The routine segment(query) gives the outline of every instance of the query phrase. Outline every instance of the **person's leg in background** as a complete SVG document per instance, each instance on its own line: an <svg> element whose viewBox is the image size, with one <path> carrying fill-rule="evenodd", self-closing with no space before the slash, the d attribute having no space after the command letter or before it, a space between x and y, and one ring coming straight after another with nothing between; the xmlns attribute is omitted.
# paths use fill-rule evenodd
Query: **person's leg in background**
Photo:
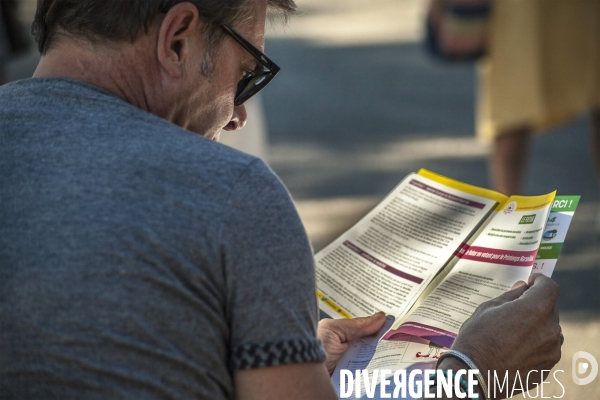
<svg viewBox="0 0 600 400"><path fill-rule="evenodd" d="M523 179L525 172L529 150L530 143L532 134L530 129L525 127L521 127L503 132L495 137L493 142L491 152L488 161L488 168L490 181L493 189L507 195L521 194Z"/></svg>

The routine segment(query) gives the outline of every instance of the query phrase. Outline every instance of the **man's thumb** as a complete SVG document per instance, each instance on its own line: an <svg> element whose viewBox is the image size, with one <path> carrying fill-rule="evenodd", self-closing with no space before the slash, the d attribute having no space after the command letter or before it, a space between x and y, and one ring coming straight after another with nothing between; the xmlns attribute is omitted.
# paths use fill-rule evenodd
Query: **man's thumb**
<svg viewBox="0 0 600 400"><path fill-rule="evenodd" d="M386 317L384 312L380 312L368 317L359 317L345 321L346 323L341 326L342 332L341 332L346 342L369 336L377 333L382 327L385 322Z"/></svg>
<svg viewBox="0 0 600 400"><path fill-rule="evenodd" d="M521 297L525 291L529 288L528 284L522 281L518 281L512 286L511 290L507 291L496 298L496 300L500 300L504 303L505 302L509 302L517 299Z"/></svg>

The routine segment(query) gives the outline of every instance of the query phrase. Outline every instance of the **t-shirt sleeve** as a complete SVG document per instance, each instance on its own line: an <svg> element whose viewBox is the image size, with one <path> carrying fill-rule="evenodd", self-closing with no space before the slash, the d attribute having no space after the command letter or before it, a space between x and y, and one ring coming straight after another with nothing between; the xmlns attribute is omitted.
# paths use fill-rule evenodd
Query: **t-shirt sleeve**
<svg viewBox="0 0 600 400"><path fill-rule="evenodd" d="M325 360L326 356L316 335L317 313L314 264L311 249L305 231L288 192L271 170L261 160L255 160L241 174L232 190L222 231L221 251L227 285L226 312L231 334L229 360L231 370L250 369Z"/></svg>

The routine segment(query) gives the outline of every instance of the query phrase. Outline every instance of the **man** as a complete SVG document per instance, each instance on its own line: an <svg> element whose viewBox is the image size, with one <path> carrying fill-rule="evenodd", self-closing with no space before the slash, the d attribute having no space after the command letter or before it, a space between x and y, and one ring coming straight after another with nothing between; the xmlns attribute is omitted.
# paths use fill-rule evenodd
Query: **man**
<svg viewBox="0 0 600 400"><path fill-rule="evenodd" d="M287 12L295 9L292 0L218 0L124 2L120 0L41 0L33 27L42 57L33 79L13 83L0 89L0 196L0 394L7 399L76 398L335 399L328 375L351 340L379 331L384 315L345 321L323 320L318 327L313 263L309 243L288 193L271 171L260 161L215 143L220 129L241 129L246 118L243 102L271 79L277 68L262 53L267 8ZM512 371L553 366L560 356L558 316L554 305L559 291L549 279L538 277L480 308L458 337L455 348L464 352L483 370L497 368ZM460 361L448 359L440 367L466 368ZM509 332L497 338L500 328L509 328Z"/></svg>

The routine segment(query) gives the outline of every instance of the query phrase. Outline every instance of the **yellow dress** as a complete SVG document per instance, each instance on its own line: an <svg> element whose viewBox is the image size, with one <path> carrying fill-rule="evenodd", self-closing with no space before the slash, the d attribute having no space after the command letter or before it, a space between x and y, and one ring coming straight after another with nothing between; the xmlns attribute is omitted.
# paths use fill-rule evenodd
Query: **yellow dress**
<svg viewBox="0 0 600 400"><path fill-rule="evenodd" d="M484 141L491 141L495 136L512 129L524 126L536 130L559 124L600 106L600 0L495 0L492 4L493 8L489 29L488 55L478 65L479 79L477 113L477 136Z"/></svg>

